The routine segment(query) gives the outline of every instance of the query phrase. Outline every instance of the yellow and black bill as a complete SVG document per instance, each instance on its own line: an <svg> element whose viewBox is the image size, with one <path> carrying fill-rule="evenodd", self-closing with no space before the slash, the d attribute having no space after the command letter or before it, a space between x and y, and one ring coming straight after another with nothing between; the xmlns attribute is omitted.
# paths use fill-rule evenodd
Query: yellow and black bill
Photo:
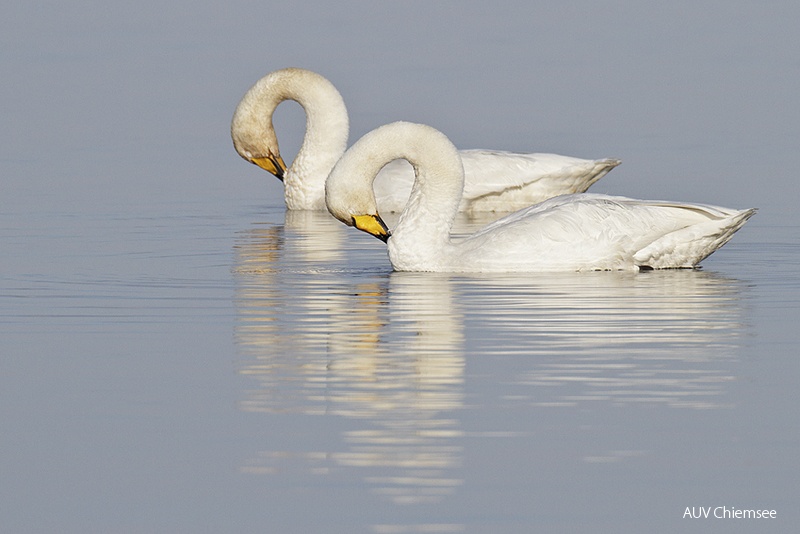
<svg viewBox="0 0 800 534"><path fill-rule="evenodd" d="M353 225L358 229L370 234L386 243L391 235L391 233L381 217L377 213L375 214L353 216Z"/></svg>

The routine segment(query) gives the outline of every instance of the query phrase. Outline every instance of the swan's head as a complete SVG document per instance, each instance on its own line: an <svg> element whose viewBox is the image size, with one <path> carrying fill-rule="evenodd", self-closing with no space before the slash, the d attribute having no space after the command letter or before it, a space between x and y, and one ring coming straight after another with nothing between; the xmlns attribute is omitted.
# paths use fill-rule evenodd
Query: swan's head
<svg viewBox="0 0 800 534"><path fill-rule="evenodd" d="M328 210L333 216L345 224L354 227L367 233L377 238L386 243L391 236L391 232L379 214L376 207L367 207L367 203L359 202L350 203L347 199L341 198L332 202L327 200Z"/></svg>
<svg viewBox="0 0 800 534"><path fill-rule="evenodd" d="M276 135L272 125L271 117L266 120L266 124L262 124L263 118L255 117L253 113L248 107L244 98L235 112L231 127L231 134L235 150L241 157L267 171L283 181L287 168L281 156Z"/></svg>
<svg viewBox="0 0 800 534"><path fill-rule="evenodd" d="M364 136L347 151L336 164L327 178L325 190L327 210L337 219L347 225L363 231L386 243L392 234L378 213L377 203L372 185L375 176L387 162L379 154L383 139L376 137L375 130Z"/></svg>
<svg viewBox="0 0 800 534"><path fill-rule="evenodd" d="M243 97L235 110L231 125L231 135L235 150L243 158L283 180L287 168L280 154L277 137L272 122L272 115L277 106L284 98L275 94L272 88L275 83L276 73L272 73L259 80Z"/></svg>
<svg viewBox="0 0 800 534"><path fill-rule="evenodd" d="M283 182L287 168L279 152L270 150L262 151L253 151L245 149L241 150L237 147L237 152L246 160L269 172Z"/></svg>
<svg viewBox="0 0 800 534"><path fill-rule="evenodd" d="M293 100L300 104L307 116L306 135L295 161L301 160L301 154L305 154L306 169L298 172L318 177L318 186L321 190L323 181L333 165L345 150L349 131L347 109L340 94L330 81L318 74L301 68L286 68L271 72L256 82L245 94L235 110L231 125L231 132L234 146L238 154L246 160L268 171L283 181L287 168L280 154L277 137L272 120L275 111L282 101Z"/></svg>

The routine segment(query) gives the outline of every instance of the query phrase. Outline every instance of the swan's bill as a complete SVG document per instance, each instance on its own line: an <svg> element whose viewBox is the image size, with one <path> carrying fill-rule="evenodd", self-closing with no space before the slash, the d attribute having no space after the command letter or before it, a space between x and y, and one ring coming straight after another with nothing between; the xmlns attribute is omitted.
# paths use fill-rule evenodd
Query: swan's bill
<svg viewBox="0 0 800 534"><path fill-rule="evenodd" d="M265 157L254 157L250 159L251 162L274 175L279 179L283 181L287 168L280 154L272 154L271 152Z"/></svg>
<svg viewBox="0 0 800 534"><path fill-rule="evenodd" d="M372 235L386 243L391 235L391 233L381 217L377 213L370 215L363 215L353 216L353 224L356 228Z"/></svg>

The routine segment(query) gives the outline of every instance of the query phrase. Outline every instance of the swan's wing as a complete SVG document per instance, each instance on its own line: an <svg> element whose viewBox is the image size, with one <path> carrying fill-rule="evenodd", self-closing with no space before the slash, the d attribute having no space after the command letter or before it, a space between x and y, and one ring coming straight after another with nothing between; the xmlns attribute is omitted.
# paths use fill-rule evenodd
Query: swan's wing
<svg viewBox="0 0 800 534"><path fill-rule="evenodd" d="M661 217L666 216L672 225L682 226L706 220L718 220L732 216L741 211L712 205L667 201L652 201L632 199L627 197L588 193L557 196L506 216L482 228L478 233L491 232L495 227L508 226L523 221L527 224L546 219L549 224L571 226L577 224L595 228L599 222L610 218L609 226L619 231L632 232L637 228Z"/></svg>
<svg viewBox="0 0 800 534"><path fill-rule="evenodd" d="M583 192L621 162L616 159L589 160L554 154L540 153L523 154L500 151L480 150L460 150L465 173L465 184L460 211L498 211L511 212L559 195ZM404 160L396 160L387 164L379 173L373 185L378 206L384 212L400 212L404 208L413 185L414 178L412 166Z"/></svg>
<svg viewBox="0 0 800 534"><path fill-rule="evenodd" d="M465 173L464 201L469 204L468 209L475 211L510 211L534 204L558 195L583 192L621 162L616 159L589 160L554 154L540 153L522 154L498 151L474 150L460 150Z"/></svg>
<svg viewBox="0 0 800 534"><path fill-rule="evenodd" d="M644 201L606 195L578 194L557 197L517 212L496 221L464 240L465 250L481 248L497 250L495 257L505 257L512 261L534 261L544 269L612 269L646 267L653 268L692 267L723 245L753 214L755 210L734 210L708 205L658 201Z"/></svg>

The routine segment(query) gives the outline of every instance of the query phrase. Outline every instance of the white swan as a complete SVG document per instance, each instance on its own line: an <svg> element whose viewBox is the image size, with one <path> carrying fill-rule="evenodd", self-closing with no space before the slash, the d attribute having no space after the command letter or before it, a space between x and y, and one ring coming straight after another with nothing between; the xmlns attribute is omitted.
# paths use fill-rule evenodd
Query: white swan
<svg viewBox="0 0 800 534"><path fill-rule="evenodd" d="M291 210L325 210L324 188L326 177L346 149L349 129L347 109L341 95L326 78L308 70L289 68L272 72L259 80L244 96L236 108L231 125L231 133L235 149L239 155L283 180L286 206ZM621 162L615 159L589 160L551 154L520 154L496 151L466 150L461 153L467 175L461 211L512 211L560 194L584 191ZM305 109L307 123L303 144L288 170L279 152L278 141L272 123L273 112L283 100L295 100ZM407 201L413 182L413 173L408 165L398 163L386 167L374 185L379 205L384 212L400 211Z"/></svg>
<svg viewBox="0 0 800 534"><path fill-rule="evenodd" d="M424 125L399 122L383 126L367 134L347 151L331 172L326 185L327 208L337 219L387 241L390 261L394 269L400 271L488 272L620 270L691 268L723 245L755 212L754 208L740 211L705 205L639 200L586 193L560 196L507 216L462 239L451 239L450 232L463 186L463 170L457 150L441 132ZM399 158L409 161L415 170L416 178L410 198L391 236L379 215L371 183L383 164Z"/></svg>

